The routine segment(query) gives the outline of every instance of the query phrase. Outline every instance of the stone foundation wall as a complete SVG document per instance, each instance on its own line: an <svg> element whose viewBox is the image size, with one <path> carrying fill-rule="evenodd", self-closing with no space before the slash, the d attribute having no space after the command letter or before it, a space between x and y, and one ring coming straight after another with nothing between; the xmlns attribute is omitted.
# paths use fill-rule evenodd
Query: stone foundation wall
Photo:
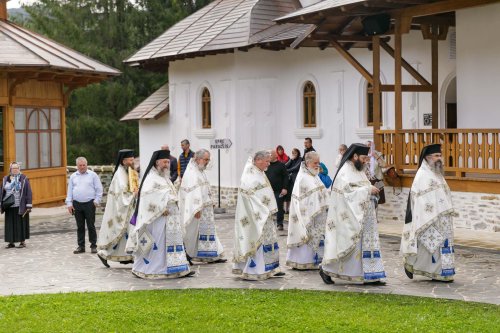
<svg viewBox="0 0 500 333"><path fill-rule="evenodd" d="M454 219L455 228L459 228L495 232L500 232L500 195L481 193L459 192L452 192L453 203L459 216ZM392 187L386 186L385 189L386 199L386 203L379 206L378 213L379 219L387 221L389 220L398 223L404 223L407 201L409 189L404 187L399 195L395 195ZM89 166L89 168L98 174L103 185L104 191L102 205L104 207L106 200L107 192L112 178L113 166ZM221 187L221 207L236 207L238 189L229 187ZM218 186L212 186L212 193L217 203L218 198ZM68 166L68 179L70 174L76 171L76 167ZM400 191L398 188L396 194Z"/></svg>
<svg viewBox="0 0 500 333"><path fill-rule="evenodd" d="M237 200L238 188L226 187L221 187L221 207L227 208L230 207L235 207L237 202ZM216 186L212 186L211 189L213 197L218 204L218 187Z"/></svg>
<svg viewBox="0 0 500 333"><path fill-rule="evenodd" d="M500 195L492 194L464 192L452 192L452 196L453 204L459 216L454 218L454 224L455 228L459 228L493 232L500 232ZM404 223L409 188L403 188L402 193L398 195L394 195L392 187L385 186L386 203L379 206L378 213L379 219L390 220L400 223ZM398 188L396 194L400 191Z"/></svg>
<svg viewBox="0 0 500 333"><path fill-rule="evenodd" d="M106 203L107 192L112 179L112 174L115 166L88 166L88 170L89 169L97 173L100 178L101 182L103 186L103 199L101 203L101 207L104 207ZM231 207L235 207L236 205L238 189L229 187L221 187L221 206L226 208ZM77 171L77 168L74 166L67 166L67 175L68 181L71 174ZM211 189L214 199L218 202L218 186L212 186Z"/></svg>

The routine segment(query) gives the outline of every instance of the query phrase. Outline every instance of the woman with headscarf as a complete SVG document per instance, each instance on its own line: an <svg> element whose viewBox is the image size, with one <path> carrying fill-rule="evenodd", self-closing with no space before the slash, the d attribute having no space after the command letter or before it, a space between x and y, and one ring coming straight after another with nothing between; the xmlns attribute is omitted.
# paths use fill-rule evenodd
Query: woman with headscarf
<svg viewBox="0 0 500 333"><path fill-rule="evenodd" d="M30 184L28 179L25 175L21 173L20 165L16 161L10 164L10 173L4 177L2 183L2 189L0 192L0 199L2 203L1 208L1 213L5 213L5 240L8 244L5 248L15 248L15 242L20 242L18 247L22 248L26 247L25 239L29 239L29 214L32 208L32 193ZM13 205L8 205L7 202L12 200L7 197L13 196Z"/></svg>
<svg viewBox="0 0 500 333"><path fill-rule="evenodd" d="M278 161L284 164L288 162L289 160L289 158L285 152L283 146L279 145L278 145L276 149L276 150Z"/></svg>

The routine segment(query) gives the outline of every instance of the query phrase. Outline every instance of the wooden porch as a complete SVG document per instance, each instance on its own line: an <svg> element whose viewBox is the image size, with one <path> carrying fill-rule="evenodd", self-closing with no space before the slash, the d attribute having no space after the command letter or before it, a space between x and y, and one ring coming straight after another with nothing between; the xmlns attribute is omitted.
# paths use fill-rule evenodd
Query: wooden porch
<svg viewBox="0 0 500 333"><path fill-rule="evenodd" d="M317 47L321 49L331 46L335 48L341 56L360 73L372 87L373 99L373 138L377 148L384 154L389 165L395 166L402 178L402 186L410 187L418 165L419 155L424 146L433 143L442 143L447 181L451 188L456 191L500 194L500 129L439 129L439 63L438 42L447 39L449 28L456 26L455 11L464 9L498 3L500 0L379 0L375 1L357 0L339 2L320 2L277 19L278 23L295 23L310 24L314 26L292 43L291 48L303 46ZM431 93L430 112L432 129L403 129L403 96L405 92ZM402 35L407 34L412 30L420 30L424 39L430 42L431 50L430 55L431 77L427 79L403 57L403 44ZM394 130L381 130L381 96L382 92L394 92ZM381 53L383 49L394 61L394 73L393 82L389 84L381 84ZM366 47L372 51L372 71L367 70L349 50L354 47ZM409 74L416 84L403 84L403 69ZM392 38L394 47L387 44Z"/></svg>
<svg viewBox="0 0 500 333"><path fill-rule="evenodd" d="M409 187L418 166L419 154L424 146L434 143L442 143L442 152L445 165L446 177L451 188L457 191L492 193L500 194L500 129L405 129L401 130L379 130L374 134L380 144L378 149L384 154L388 164L394 166L402 177L402 186Z"/></svg>

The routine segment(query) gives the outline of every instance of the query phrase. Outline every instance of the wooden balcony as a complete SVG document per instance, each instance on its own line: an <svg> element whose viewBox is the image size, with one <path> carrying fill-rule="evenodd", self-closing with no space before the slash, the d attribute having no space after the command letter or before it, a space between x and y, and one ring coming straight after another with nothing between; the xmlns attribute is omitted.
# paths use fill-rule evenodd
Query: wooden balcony
<svg viewBox="0 0 500 333"><path fill-rule="evenodd" d="M403 186L410 186L414 174L418 166L419 154L424 146L434 143L442 143L442 152L445 165L446 177L452 189L457 191L491 193L500 194L500 129L428 129L404 130L378 130L375 135L378 148L385 156L387 163L396 167L403 180Z"/></svg>

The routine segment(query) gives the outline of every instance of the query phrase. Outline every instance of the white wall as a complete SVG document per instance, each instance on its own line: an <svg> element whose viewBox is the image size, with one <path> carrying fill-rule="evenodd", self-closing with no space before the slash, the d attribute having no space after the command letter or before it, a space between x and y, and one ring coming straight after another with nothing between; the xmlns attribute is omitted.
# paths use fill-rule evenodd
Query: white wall
<svg viewBox="0 0 500 333"><path fill-rule="evenodd" d="M172 62L169 67L170 107L169 115L160 119L140 122L141 156L148 156L163 143L168 143L176 157L180 152L180 141L185 138L190 139L193 150L209 147L210 138L230 138L234 145L229 149L221 152L222 186L233 187L238 186L242 168L249 155L260 149L273 149L280 143L289 155L294 146L303 151L304 137L312 137L314 146L332 174L335 170L333 166L339 143L364 142L372 137L372 128L366 126L365 105L365 79L333 49L324 50L305 48L275 52L254 48L247 51ZM430 41L423 41L420 32L412 32L403 39L404 57L418 68L424 76L431 80ZM430 94L404 94L404 126L410 128L422 128L422 113L430 113ZM302 129L302 87L306 80L314 82L317 93L317 129ZM212 100L212 130L201 130L201 90L205 85L210 89ZM454 60L448 60L447 43L442 41L440 51L440 82L456 69ZM383 97L384 108L384 128L394 128L394 94L385 93ZM393 84L394 60L382 51L382 81L389 84ZM371 72L372 53L365 49L352 49L352 53ZM213 184L217 182L217 167L208 172ZM410 76L405 73L403 83L412 83ZM216 162L216 151L212 160Z"/></svg>
<svg viewBox="0 0 500 333"><path fill-rule="evenodd" d="M456 16L457 30L457 112L459 128L498 128L500 124L500 114L499 110L500 100L500 40L498 36L500 29L500 4L493 4L481 7L458 11Z"/></svg>
<svg viewBox="0 0 500 333"><path fill-rule="evenodd" d="M145 170L149 162L153 152L160 149L163 144L167 144L169 137L167 131L171 116L168 114L156 120L143 120L139 121L139 153L141 168L141 175ZM177 151L181 150L177 147ZM177 155L173 151L172 154Z"/></svg>

